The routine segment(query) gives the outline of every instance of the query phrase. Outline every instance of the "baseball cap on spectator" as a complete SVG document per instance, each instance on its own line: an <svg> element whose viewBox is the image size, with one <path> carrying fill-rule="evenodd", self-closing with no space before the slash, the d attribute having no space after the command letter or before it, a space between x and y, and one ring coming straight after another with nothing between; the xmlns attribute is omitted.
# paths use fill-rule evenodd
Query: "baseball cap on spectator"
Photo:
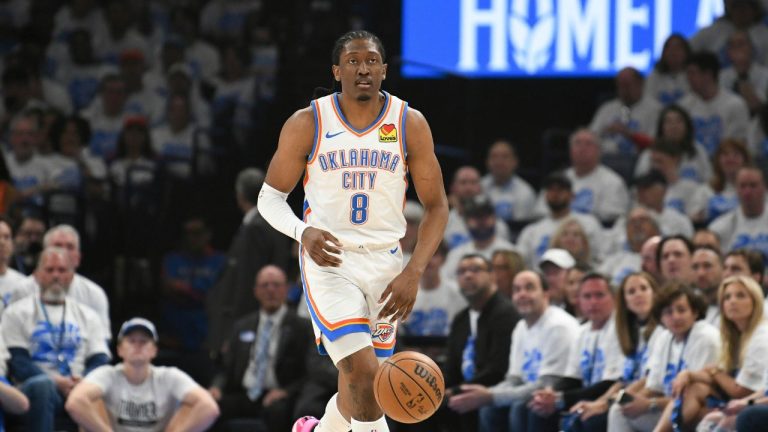
<svg viewBox="0 0 768 432"><path fill-rule="evenodd" d="M148 335L156 342L158 341L158 335L154 324L145 318L138 317L134 317L123 323L118 335L118 340L120 340L128 334L136 330L144 331Z"/></svg>
<svg viewBox="0 0 768 432"><path fill-rule="evenodd" d="M645 174L635 178L634 183L635 187L640 188L647 188L655 185L660 184L666 187L668 184L666 179L660 171L656 170L652 170Z"/></svg>
<svg viewBox="0 0 768 432"><path fill-rule="evenodd" d="M572 190L572 182L564 173L560 172L555 172L548 175L544 180L542 184L544 189L547 189L553 186L555 186L570 190Z"/></svg>
<svg viewBox="0 0 768 432"><path fill-rule="evenodd" d="M423 208L420 203L416 202L417 201L408 200L405 204L403 211L404 216L407 221L415 222L419 222L423 219L424 212Z"/></svg>
<svg viewBox="0 0 768 432"><path fill-rule="evenodd" d="M467 199L462 202L463 206L463 214L465 218L474 217L481 217L495 214L495 209L493 203L489 197L485 195L478 195Z"/></svg>
<svg viewBox="0 0 768 432"><path fill-rule="evenodd" d="M551 263L558 267L562 269L569 269L573 267L576 263L574 259L569 252L563 249L556 248L552 248L547 250L543 255L539 264L540 268L544 266L545 263Z"/></svg>

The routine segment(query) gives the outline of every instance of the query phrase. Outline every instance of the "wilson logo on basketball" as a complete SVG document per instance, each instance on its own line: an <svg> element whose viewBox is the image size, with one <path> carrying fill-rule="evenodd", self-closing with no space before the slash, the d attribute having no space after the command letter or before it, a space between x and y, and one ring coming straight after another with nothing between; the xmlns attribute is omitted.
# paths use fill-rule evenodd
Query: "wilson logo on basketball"
<svg viewBox="0 0 768 432"><path fill-rule="evenodd" d="M420 364L415 365L414 373L421 378L428 384L435 394L438 400L438 404L442 399L442 392L440 388L437 383L437 379L425 368Z"/></svg>
<svg viewBox="0 0 768 432"><path fill-rule="evenodd" d="M378 323L375 330L372 335L373 338L379 338L382 342L386 342L393 336L394 332L394 328L391 324L383 323Z"/></svg>
<svg viewBox="0 0 768 432"><path fill-rule="evenodd" d="M397 142L398 138L397 137L397 130L394 124L383 124L379 129L379 142Z"/></svg>

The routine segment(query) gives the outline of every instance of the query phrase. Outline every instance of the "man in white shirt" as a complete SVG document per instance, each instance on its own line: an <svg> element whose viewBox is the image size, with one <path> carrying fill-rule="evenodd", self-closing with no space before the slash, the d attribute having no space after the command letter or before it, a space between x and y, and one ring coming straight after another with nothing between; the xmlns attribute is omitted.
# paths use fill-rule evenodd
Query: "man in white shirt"
<svg viewBox="0 0 768 432"><path fill-rule="evenodd" d="M720 63L715 55L709 52L699 52L691 55L687 68L687 76L691 92L680 101L680 105L688 111L694 123L696 141L702 144L712 155L723 138L732 138L746 140L749 118L749 111L745 102L729 90L721 88L718 81Z"/></svg>
<svg viewBox="0 0 768 432"><path fill-rule="evenodd" d="M83 428L90 431L116 431L120 432L157 431L204 431L210 426L218 415L218 406L209 393L182 371L174 367L160 367L150 364L157 354L157 334L154 324L143 318L133 318L122 324L118 337L117 353L124 362L114 366L108 365L97 368L72 390L67 400L65 407L74 420ZM100 402L105 405L107 418L103 418L99 408Z"/></svg>
<svg viewBox="0 0 768 432"><path fill-rule="evenodd" d="M684 214L671 207L665 205L665 198L667 194L667 181L663 174L657 170L651 170L650 172L635 179L634 183L637 201L637 204L649 210L653 216L658 219L661 234L666 235L674 235L679 234L690 237L694 234L694 229L691 220Z"/></svg>
<svg viewBox="0 0 768 432"><path fill-rule="evenodd" d="M640 270L642 266L641 248L648 239L661 234L656 220L649 210L641 207L635 207L627 216L626 221L623 217L614 225L612 237L623 239L617 248L607 256L598 269L602 273L610 278L614 286L620 286L626 276Z"/></svg>
<svg viewBox="0 0 768 432"><path fill-rule="evenodd" d="M501 249L508 250L516 250L515 246L500 235L497 229L498 222L492 201L486 195L478 195L463 202L463 213L468 231L470 236L470 240L450 250L441 271L443 277L448 280L455 276L458 264L462 257L468 254L480 254L490 261L494 251Z"/></svg>
<svg viewBox="0 0 768 432"><path fill-rule="evenodd" d="M629 194L622 178L612 170L600 164L601 152L598 137L592 132L586 128L575 131L570 138L570 157L572 165L565 173L573 183L574 197L570 207L576 212L583 213L590 213L602 221L613 221L628 210Z"/></svg>
<svg viewBox="0 0 768 432"><path fill-rule="evenodd" d="M516 149L508 140L498 140L492 144L488 152L486 163L488 173L483 177L481 182L483 190L490 196L494 203L497 215L501 220L510 221L523 221L531 219L534 215L533 211L536 199L534 191L530 184L515 173L519 162Z"/></svg>
<svg viewBox="0 0 768 432"><path fill-rule="evenodd" d="M688 238L680 235L669 236L664 237L659 244L657 252L657 261L662 280L666 282L674 281L686 284L691 284L695 281L692 266L692 255L694 250L693 245Z"/></svg>
<svg viewBox="0 0 768 432"><path fill-rule="evenodd" d="M601 137L601 146L605 155L620 155L630 157L636 156L638 147L647 146L656 130L656 126L661 105L653 99L643 97L644 80L642 74L636 69L629 66L619 71L616 77L616 85L617 97L602 104L598 109L593 118L589 128Z"/></svg>
<svg viewBox="0 0 768 432"><path fill-rule="evenodd" d="M94 312L67 295L74 273L74 268L66 251L58 248L47 248L42 252L34 277L40 288L39 294L28 296L9 306L2 316L2 336L11 354L10 364L13 378L18 382L22 382L21 388L30 400L30 409L27 415L26 430L37 431L52 431L55 415L63 412L64 402L76 384L91 370L109 362L109 349L101 322Z"/></svg>
<svg viewBox="0 0 768 432"><path fill-rule="evenodd" d="M481 182L480 173L477 169L471 166L462 166L455 171L450 188L449 202L451 207L446 228L444 234L444 240L448 246L449 250L468 241L470 237L465 221L463 206L464 202L484 193ZM509 239L509 230L506 224L497 219L496 226L496 234L505 239Z"/></svg>
<svg viewBox="0 0 768 432"><path fill-rule="evenodd" d="M542 185L543 189L539 199L546 208L542 214L547 215L537 222L526 226L521 233L517 240L518 247L530 268L537 267L542 255L549 247L550 239L562 221L569 217L575 218L581 225L587 234L592 252L599 256L603 246L603 230L601 224L593 215L572 212L571 207L573 196L573 185L571 180L562 173L553 173L545 178Z"/></svg>
<svg viewBox="0 0 768 432"><path fill-rule="evenodd" d="M588 273L581 281L578 292L581 311L589 321L580 327L580 336L574 341L569 353L568 365L564 376L571 379L560 387L568 390L556 391L550 387L535 391L533 398L528 404L517 404L511 415L511 430L518 432L555 432L559 430L560 412L568 409L580 400L593 400L605 393L616 381L622 377L625 358L619 344L613 317L614 305L613 293L609 281L597 273Z"/></svg>
<svg viewBox="0 0 768 432"><path fill-rule="evenodd" d="M567 286L567 272L576 265L576 262L569 252L563 249L552 248L547 250L543 255L539 267L548 286L548 293L549 303L553 306L559 307L571 313L574 312L568 303L566 290Z"/></svg>
<svg viewBox="0 0 768 432"><path fill-rule="evenodd" d="M500 432L508 430L510 407L519 403L526 404L535 391L548 386L555 387L565 374L572 341L579 336L579 323L570 315L562 310L549 304L549 290L545 280L541 275L531 271L524 271L515 276L513 283L513 303L522 319L518 322L512 335L510 359L510 364L505 380L494 386L490 387L474 384L466 384L461 386L462 393L452 396L448 403L450 408L462 413L480 408L480 432Z"/></svg>
<svg viewBox="0 0 768 432"><path fill-rule="evenodd" d="M757 167L743 167L737 174L736 184L739 206L716 219L709 225L709 229L715 232L721 240L724 253L735 249L746 248L759 250L768 260L768 207L766 201L766 183L763 172Z"/></svg>
<svg viewBox="0 0 768 432"><path fill-rule="evenodd" d="M467 306L467 302L461 294L454 278L445 278L441 276L441 268L445 261L447 250L442 242L427 265L421 278L417 295L410 315L402 324L402 333L409 336L447 336L449 332L451 323L456 314Z"/></svg>
<svg viewBox="0 0 768 432"><path fill-rule="evenodd" d="M41 128L36 117L22 113L11 120L9 138L11 151L5 153L5 159L11 179L16 190L15 200L25 206L42 207L44 193L53 188L52 172L48 164L37 154L38 146L41 135Z"/></svg>
<svg viewBox="0 0 768 432"><path fill-rule="evenodd" d="M125 81L116 73L111 72L104 75L101 80L98 95L88 107L81 112L82 117L89 121L91 128L91 137L89 148L92 154L103 158L108 161L115 157L118 137L123 128L126 118L131 115L126 109L128 94Z"/></svg>
<svg viewBox="0 0 768 432"><path fill-rule="evenodd" d="M717 299L719 285L723 279L723 264L720 251L706 246L695 248L692 259L692 267L695 279L695 286L708 304L705 321L719 328L720 322L719 304Z"/></svg>

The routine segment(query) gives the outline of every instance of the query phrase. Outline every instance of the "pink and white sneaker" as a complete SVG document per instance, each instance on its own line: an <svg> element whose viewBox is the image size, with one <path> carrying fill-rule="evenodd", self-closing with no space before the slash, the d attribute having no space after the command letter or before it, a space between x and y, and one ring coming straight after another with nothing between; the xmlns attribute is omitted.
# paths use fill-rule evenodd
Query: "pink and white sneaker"
<svg viewBox="0 0 768 432"><path fill-rule="evenodd" d="M319 420L314 417L310 416L304 416L306 417L299 418L294 424L292 428L292 432L312 432L317 424L319 423Z"/></svg>

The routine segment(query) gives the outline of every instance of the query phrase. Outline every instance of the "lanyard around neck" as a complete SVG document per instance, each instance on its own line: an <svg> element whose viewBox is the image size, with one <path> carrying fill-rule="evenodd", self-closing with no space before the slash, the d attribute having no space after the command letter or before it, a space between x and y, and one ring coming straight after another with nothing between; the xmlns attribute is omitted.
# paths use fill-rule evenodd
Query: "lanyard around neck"
<svg viewBox="0 0 768 432"><path fill-rule="evenodd" d="M41 300L40 305L42 311L49 331L51 335L51 340L54 345L54 349L57 355L60 353L63 348L63 338L65 330L66 306L66 300L63 304L62 317L60 325L60 330L58 339L58 343L54 341L54 336L55 330L51 322L44 303Z"/></svg>

